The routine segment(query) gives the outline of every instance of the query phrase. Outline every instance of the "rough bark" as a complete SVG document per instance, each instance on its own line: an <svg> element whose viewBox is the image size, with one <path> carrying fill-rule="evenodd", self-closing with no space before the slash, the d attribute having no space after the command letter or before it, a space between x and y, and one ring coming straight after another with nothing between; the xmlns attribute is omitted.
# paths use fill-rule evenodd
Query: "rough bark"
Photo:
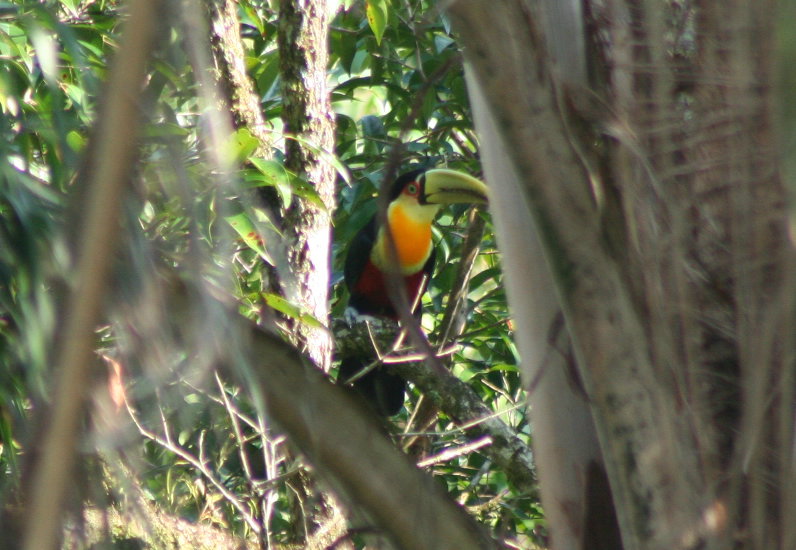
<svg viewBox="0 0 796 550"><path fill-rule="evenodd" d="M475 2L458 2L452 6L468 59L507 146L508 157L519 175L544 249L573 341L579 371L592 406L626 548L674 548L687 518L696 517L703 483L687 451L689 440L675 413L676 405L672 395L656 391L659 386L642 320L625 281L627 276L604 232L616 213L597 203L589 158L584 155L564 108L565 95L550 67L538 13L519 1L498 7ZM671 479L688 478L688 483L674 484ZM492 23L487 26L480 23L488 18Z"/></svg>
<svg viewBox="0 0 796 550"><path fill-rule="evenodd" d="M633 268L640 305L648 315L648 334L655 336L654 358L658 371L673 386L671 390L687 407L696 457L710 490L704 503L705 511L724 510L724 521L711 527L694 522L697 535L727 543L738 536L751 547L779 548L782 532L780 509L786 480L778 463L786 454L782 434L792 429L791 409L793 371L789 349L793 340L781 321L792 313L792 285L782 277L791 261L787 237L786 192L779 176L776 139L772 127L772 68L774 3L738 1L716 7L703 2L694 7L646 3L618 8L611 18L613 39L607 54L616 60L613 91L619 125L627 129L622 145L612 151L614 183L621 192L629 238L638 252ZM668 27L672 18L682 23Z"/></svg>
<svg viewBox="0 0 796 550"><path fill-rule="evenodd" d="M223 96L220 109L231 112L233 125L237 129L246 128L260 143L253 155L259 158L271 158L271 136L267 130L267 126L260 107L259 96L255 92L253 84L246 71L245 60L245 51L240 30L240 23L237 13L237 3L232 0L203 0L210 19L210 39L217 82Z"/></svg>
<svg viewBox="0 0 796 550"><path fill-rule="evenodd" d="M284 128L285 168L308 182L317 194L321 204L297 197L283 209L281 226L284 237L287 269L277 267L282 293L286 299L300 308L303 313L315 318L322 326L294 318L285 320L291 340L322 370L328 372L331 366L333 342L327 326L329 321L329 293L331 274L331 215L335 207L335 185L336 173L327 156L334 152L334 120L327 83L328 47L328 33L331 14L328 3L323 0L280 0L277 35L282 105L281 116ZM318 531L332 530L330 535L333 539L346 533L346 522L341 520L342 508L331 493L319 491L307 477L304 481L306 493L320 495L322 513L315 520L323 524ZM299 390L293 394L303 400L309 398Z"/></svg>
<svg viewBox="0 0 796 550"><path fill-rule="evenodd" d="M273 222L282 231L283 241L271 234L266 240L276 268L261 266L268 272L268 291L281 293L289 302L298 306L302 314L312 316L324 325L328 322L328 295L330 272L331 213L334 207L335 172L322 153L333 151L333 119L325 80L328 55L326 41L330 16L323 2L286 0L279 3L280 14L277 39L279 49L285 135L286 168L311 183L321 200L322 206L295 195L289 207L280 203L268 188L261 188L258 197L269 212ZM259 141L259 148L252 154L260 158L271 158L272 139L261 112L259 99L247 74L236 3L229 0L204 0L210 21L210 42L221 110L230 112L234 129L247 131ZM316 511L306 521L319 527L305 543L310 546L321 544L317 539L322 534L333 540L345 532L346 524L339 507L330 494L316 490L308 476L301 476L297 493L299 500L319 497L317 507L306 502L295 507L297 518L307 510ZM328 370L331 360L331 341L325 328L293 318L282 318L293 341L322 369ZM297 538L303 538L304 532L296 532Z"/></svg>
<svg viewBox="0 0 796 550"><path fill-rule="evenodd" d="M330 16L327 2L320 0L281 0L280 5L278 35L282 92L282 118L286 134L286 168L304 177L315 189L322 202L322 206L303 200L296 200L285 212L283 226L286 238L289 272L280 273L284 295L324 324L328 323L331 237L331 217L335 204L335 169L323 156L334 151L334 122L326 79L328 56L327 36ZM292 329L298 343L323 370L328 371L331 363L332 342L328 330L294 322Z"/></svg>
<svg viewBox="0 0 796 550"><path fill-rule="evenodd" d="M589 89L573 86L561 74L554 42L548 36L562 33L544 2L516 0L495 6L463 1L451 5L470 66L475 109L479 131L494 121L486 136L486 179L497 191L494 203L500 246L511 246L518 215L499 196L523 194L543 248L572 339L579 372L596 425L626 549L715 547L786 548L795 535L783 523L794 502L782 488L791 488L793 413L793 339L788 329L793 313L793 282L786 277L792 258L772 121L771 84L774 4L738 0L724 4L645 1L588 2L583 4L586 17ZM511 255L507 277L511 306L520 309L519 284L513 282ZM551 509L554 534L567 530ZM535 329L537 345L543 345L544 324ZM540 464L542 491L545 499L545 467ZM490 151L490 146L505 148L505 157Z"/></svg>
<svg viewBox="0 0 796 550"><path fill-rule="evenodd" d="M478 82L468 69L468 85L477 130L481 139L481 153L492 191L491 201L503 215L494 217L502 258L507 291L517 334L524 335L516 341L522 356L521 368L530 406L528 414L534 429L534 456L539 475L540 492L550 526L552 547L560 549L620 549L621 545L610 489L599 483L606 478L597 436L588 401L577 375L569 332L561 321L561 313L529 206L525 200L518 200L522 195L521 179L506 152L508 145L498 128ZM554 70L562 83L570 89L581 90L587 88L586 23L581 2L553 0L540 2L546 28L551 30L546 36Z"/></svg>

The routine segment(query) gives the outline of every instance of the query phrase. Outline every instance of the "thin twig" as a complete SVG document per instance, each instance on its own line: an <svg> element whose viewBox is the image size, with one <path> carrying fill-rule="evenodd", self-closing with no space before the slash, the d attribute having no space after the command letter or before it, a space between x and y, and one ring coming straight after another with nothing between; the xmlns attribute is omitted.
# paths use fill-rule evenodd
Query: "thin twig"
<svg viewBox="0 0 796 550"><path fill-rule="evenodd" d="M245 450L247 441L243 436L237 414L237 410L229 399L223 383L217 371L213 373L223 402L233 428L233 432L238 443L237 448L243 470L246 477L247 484L252 488L252 474L250 462Z"/></svg>
<svg viewBox="0 0 796 550"><path fill-rule="evenodd" d="M488 421L499 417L512 411L526 407L526 403L518 403L508 408L486 415L459 425L452 429L444 431L422 432L405 432L397 435L401 437L428 436L441 437L445 437L458 434Z"/></svg>
<svg viewBox="0 0 796 550"><path fill-rule="evenodd" d="M400 329L388 352L384 353L380 350L371 326L369 322L365 320L365 324L371 344L376 355L375 359L343 382L346 386L352 384L382 364L398 363L399 362L407 362L402 355L400 360L391 359L394 353L398 352L403 343L407 334L405 329ZM418 292L414 299L412 306L412 311L416 311L420 304L422 297L422 293ZM423 275L419 288L424 288L427 282L428 275ZM423 360L427 358L426 354L414 355L418 358L413 360Z"/></svg>
<svg viewBox="0 0 796 550"><path fill-rule="evenodd" d="M426 360L428 356L424 353L408 353L410 354L390 355L384 356L381 360L382 363L387 364L401 364ZM449 356L453 354L462 347L458 345L453 345L437 352L435 356L439 358Z"/></svg>
<svg viewBox="0 0 796 550"><path fill-rule="evenodd" d="M245 505L238 499L236 495L227 489L222 482L218 480L212 471L206 466L203 458L197 458L178 445L173 444L168 438L164 438L155 433L144 426L133 410L130 404L126 401L126 408L133 422L141 434L143 436L183 459L190 464L206 478L210 481L213 485L224 497L229 502L236 508L243 518L256 533L260 532L261 526L257 520L249 513ZM200 452L201 454L203 445L200 444Z"/></svg>
<svg viewBox="0 0 796 550"><path fill-rule="evenodd" d="M478 449L492 444L493 440L490 436L484 436L465 445L447 449L422 461L418 462L417 466L423 468L438 463L447 461L460 456L468 454Z"/></svg>
<svg viewBox="0 0 796 550"><path fill-rule="evenodd" d="M210 400L221 406L225 406L224 401L221 397L218 397L198 386L182 378L180 382L192 390L195 391ZM255 419L247 415L235 407L234 411L237 417L256 432L259 434L262 428Z"/></svg>

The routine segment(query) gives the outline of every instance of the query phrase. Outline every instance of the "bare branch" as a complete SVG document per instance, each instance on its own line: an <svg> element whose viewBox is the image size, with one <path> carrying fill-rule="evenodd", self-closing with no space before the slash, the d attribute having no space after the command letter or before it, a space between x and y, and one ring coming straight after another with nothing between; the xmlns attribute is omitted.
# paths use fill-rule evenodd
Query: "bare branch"
<svg viewBox="0 0 796 550"><path fill-rule="evenodd" d="M125 400L129 415L141 435L161 446L165 449L186 461L205 477L221 494L226 500L232 504L255 533L260 533L262 527L255 517L250 514L246 506L215 476L214 472L207 467L207 461L202 455L203 444L200 440L200 458L196 457L171 440L166 426L166 437L161 436L145 427L129 403Z"/></svg>
<svg viewBox="0 0 796 550"><path fill-rule="evenodd" d="M492 444L492 440L490 437L486 436L464 445L451 448L449 448L418 463L418 467L427 467L438 463L447 461L470 453L481 448Z"/></svg>

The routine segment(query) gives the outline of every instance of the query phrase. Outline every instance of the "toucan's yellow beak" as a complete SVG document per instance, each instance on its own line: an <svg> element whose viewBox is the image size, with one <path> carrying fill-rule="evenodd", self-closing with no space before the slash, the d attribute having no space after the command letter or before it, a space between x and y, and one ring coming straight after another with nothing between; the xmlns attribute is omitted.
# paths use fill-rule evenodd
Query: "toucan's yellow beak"
<svg viewBox="0 0 796 550"><path fill-rule="evenodd" d="M479 204L488 203L488 189L483 182L465 173L448 169L432 169L424 172L423 194L420 198L421 204L475 203Z"/></svg>

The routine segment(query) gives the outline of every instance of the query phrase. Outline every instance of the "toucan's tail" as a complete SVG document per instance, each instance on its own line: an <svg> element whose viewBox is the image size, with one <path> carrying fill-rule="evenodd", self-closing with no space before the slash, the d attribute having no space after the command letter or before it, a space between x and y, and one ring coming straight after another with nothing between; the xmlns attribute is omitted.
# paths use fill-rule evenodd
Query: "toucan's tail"
<svg viewBox="0 0 796 550"><path fill-rule="evenodd" d="M353 388L362 398L382 416L392 416L397 414L403 406L406 388L406 381L398 375L391 373L383 366L378 366L353 383ZM344 383L372 362L368 358L358 357L348 357L341 360L337 383Z"/></svg>

